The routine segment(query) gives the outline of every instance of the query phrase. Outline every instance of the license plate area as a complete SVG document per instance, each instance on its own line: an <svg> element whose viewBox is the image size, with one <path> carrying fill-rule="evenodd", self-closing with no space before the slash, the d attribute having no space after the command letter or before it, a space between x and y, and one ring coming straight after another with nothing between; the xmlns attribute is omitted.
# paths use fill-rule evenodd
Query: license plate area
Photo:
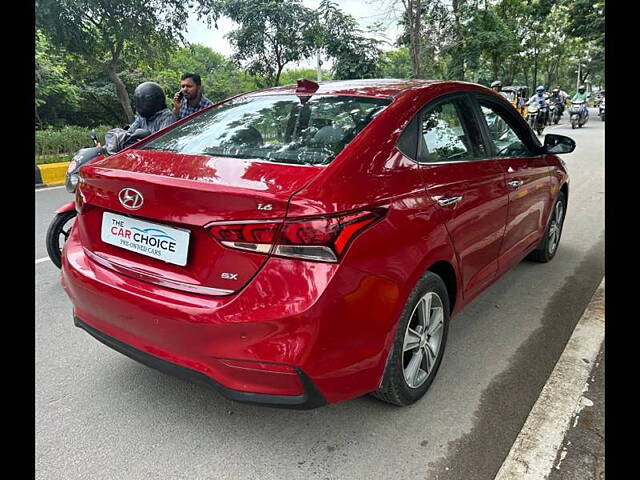
<svg viewBox="0 0 640 480"><path fill-rule="evenodd" d="M190 232L185 229L180 229L156 223L141 220L104 211L101 226L101 240L108 244L176 265L183 266L187 265L187 258L190 236Z"/></svg>

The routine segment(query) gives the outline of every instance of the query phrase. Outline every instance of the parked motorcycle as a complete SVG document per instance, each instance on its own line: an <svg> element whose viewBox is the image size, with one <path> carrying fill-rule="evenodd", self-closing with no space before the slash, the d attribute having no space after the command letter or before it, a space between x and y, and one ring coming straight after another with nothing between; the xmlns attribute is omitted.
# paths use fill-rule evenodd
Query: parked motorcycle
<svg viewBox="0 0 640 480"><path fill-rule="evenodd" d="M542 107L533 104L528 106L527 121L531 128L539 135L541 135L544 129L546 121L548 108L547 106Z"/></svg>
<svg viewBox="0 0 640 480"><path fill-rule="evenodd" d="M605 100L603 97L599 105L599 112L598 114L602 121L605 121Z"/></svg>
<svg viewBox="0 0 640 480"><path fill-rule="evenodd" d="M574 101L569 109L570 121L573 130L577 127L580 128L587 123L589 114L588 113L588 109L585 101Z"/></svg>
<svg viewBox="0 0 640 480"><path fill-rule="evenodd" d="M76 215L75 205L73 201L67 203L56 210L56 213L48 228L46 236L46 246L48 255L54 265L61 269L61 252L73 226ZM75 194L76 188L80 180L79 170L83 166L94 160L98 160L109 154L106 146L101 146L94 130L89 133L95 146L88 148L83 148L78 151L69 164L66 174L65 183L66 190L70 193ZM130 146L151 133L147 130L141 129L137 129L132 133L127 135L125 146Z"/></svg>

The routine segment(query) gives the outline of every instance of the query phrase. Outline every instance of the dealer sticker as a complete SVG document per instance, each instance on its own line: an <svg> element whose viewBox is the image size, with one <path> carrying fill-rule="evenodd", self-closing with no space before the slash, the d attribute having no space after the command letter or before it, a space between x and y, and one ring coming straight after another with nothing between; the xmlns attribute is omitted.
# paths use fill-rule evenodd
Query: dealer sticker
<svg viewBox="0 0 640 480"><path fill-rule="evenodd" d="M159 224L139 220L115 214L104 212L102 220L101 237L103 242L164 261L170 263L182 266L186 266L190 234L188 230L178 229Z"/></svg>

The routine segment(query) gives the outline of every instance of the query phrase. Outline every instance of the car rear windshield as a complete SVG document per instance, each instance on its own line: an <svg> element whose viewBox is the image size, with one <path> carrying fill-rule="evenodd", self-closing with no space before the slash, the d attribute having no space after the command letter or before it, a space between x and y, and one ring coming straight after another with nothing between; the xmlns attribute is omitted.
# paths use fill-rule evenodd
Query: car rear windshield
<svg viewBox="0 0 640 480"><path fill-rule="evenodd" d="M177 153L259 159L292 164L323 165L330 163L342 150L391 100L386 99L350 96L316 96L270 95L238 98L217 106L146 144L142 149Z"/></svg>

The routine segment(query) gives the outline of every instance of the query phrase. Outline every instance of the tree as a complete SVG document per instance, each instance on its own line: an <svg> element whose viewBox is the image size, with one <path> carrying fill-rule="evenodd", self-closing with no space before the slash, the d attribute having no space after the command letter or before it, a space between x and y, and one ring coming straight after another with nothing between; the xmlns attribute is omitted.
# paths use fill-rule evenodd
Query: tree
<svg viewBox="0 0 640 480"><path fill-rule="evenodd" d="M383 77L388 78L410 78L413 73L413 65L410 51L408 47L401 47L401 48L383 53L381 57L381 72Z"/></svg>
<svg viewBox="0 0 640 480"><path fill-rule="evenodd" d="M149 60L164 55L180 41L185 41L181 33L184 29L190 3L177 0L36 0L36 25L51 39L52 43L80 56L90 65L101 68L112 82L124 113L124 119L128 122L132 122L134 117L126 87L118 75L126 58L133 62L144 59Z"/></svg>
<svg viewBox="0 0 640 480"><path fill-rule="evenodd" d="M325 55L334 60L333 73L335 79L343 79L372 78L379 76L379 61L381 53L377 40L366 37L358 27L357 22L353 16L346 14L339 9L337 5L329 0L322 0L317 11L317 24L313 31L317 49L323 51Z"/></svg>
<svg viewBox="0 0 640 480"><path fill-rule="evenodd" d="M313 27L316 23L316 17L312 10L303 6L300 0L222 0L208 3L214 15L223 14L239 25L240 27L227 35L234 49L232 59L246 68L250 74L264 76L267 86L278 85L283 68L289 63L298 61L311 55L314 51L316 32Z"/></svg>
<svg viewBox="0 0 640 480"><path fill-rule="evenodd" d="M36 34L35 77L36 77L35 88L36 92L35 113L36 120L41 129L47 123L59 123L60 111L77 106L78 88L72 84L67 74L67 69L64 57L67 52L57 52L52 47L45 34L38 30Z"/></svg>

